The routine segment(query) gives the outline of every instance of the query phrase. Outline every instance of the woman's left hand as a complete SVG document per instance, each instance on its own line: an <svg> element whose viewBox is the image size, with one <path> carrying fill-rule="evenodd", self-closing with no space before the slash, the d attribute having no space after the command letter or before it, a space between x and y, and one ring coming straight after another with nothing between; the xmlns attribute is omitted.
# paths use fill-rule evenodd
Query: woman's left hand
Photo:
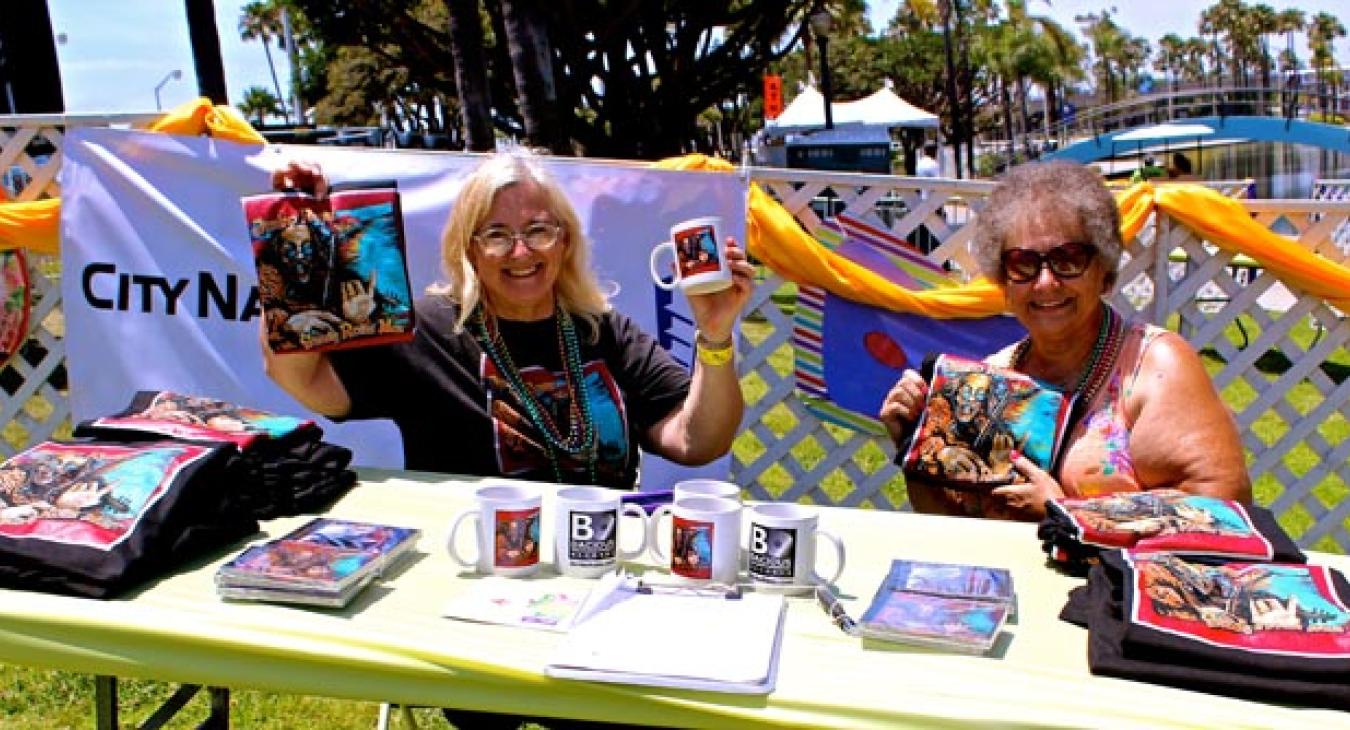
<svg viewBox="0 0 1350 730"><path fill-rule="evenodd" d="M1046 516L1045 504L1047 500L1065 496L1061 486L1052 476L1026 457L1014 451L1012 458L1013 467L1028 481L996 487L991 491L991 495L1001 501L1008 515L1017 519L1038 521Z"/></svg>
<svg viewBox="0 0 1350 730"><path fill-rule="evenodd" d="M728 237L725 252L728 266L732 274L732 286L716 292L688 296L689 305L697 328L706 340L714 342L730 340L735 320L747 302L753 290L755 270L734 238Z"/></svg>

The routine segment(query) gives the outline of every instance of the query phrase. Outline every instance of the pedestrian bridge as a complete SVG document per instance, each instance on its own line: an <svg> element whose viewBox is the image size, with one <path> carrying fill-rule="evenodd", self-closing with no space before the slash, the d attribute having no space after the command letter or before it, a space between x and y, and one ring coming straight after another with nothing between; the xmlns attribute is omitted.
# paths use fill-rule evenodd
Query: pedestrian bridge
<svg viewBox="0 0 1350 730"><path fill-rule="evenodd" d="M1276 142L1314 146L1350 154L1350 131L1347 127L1293 118L1265 116L1209 116L1184 119L1184 126L1202 125L1214 131L1203 135L1161 135L1152 140L1132 139L1128 135L1138 132L1141 128L1120 129L1087 137L1072 143L1045 157L1049 159L1065 159L1084 163L1124 155L1131 155L1165 145L1171 149L1181 149L1205 141L1233 141Z"/></svg>

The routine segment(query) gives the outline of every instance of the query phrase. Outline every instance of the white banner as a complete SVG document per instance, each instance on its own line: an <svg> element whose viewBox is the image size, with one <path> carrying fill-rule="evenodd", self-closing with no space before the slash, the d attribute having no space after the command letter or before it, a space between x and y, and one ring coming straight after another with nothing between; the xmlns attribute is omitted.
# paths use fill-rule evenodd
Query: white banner
<svg viewBox="0 0 1350 730"><path fill-rule="evenodd" d="M478 155L301 146L247 146L203 138L109 129L78 129L67 138L62 173L62 281L72 408L79 421L124 409L136 389L164 389L212 397L287 414L309 415L262 372L256 275L240 197L269 190L270 172L289 158L318 161L333 182L396 178L401 192L413 291L444 279L439 259L439 235L464 177L483 159ZM567 191L594 245L594 265L601 281L613 291L612 304L668 344L675 355L688 363L692 333L684 298L663 293L649 280L649 253L677 221L698 216L721 215L728 233L744 243L746 183L735 175L654 170L642 166L549 157L545 163ZM403 461L397 431L389 422L321 423L328 439L354 449L357 465L399 467ZM666 489L674 479L701 474L726 476L726 460L693 471L647 455L643 463L643 489ZM454 436L455 414L446 414L446 437Z"/></svg>

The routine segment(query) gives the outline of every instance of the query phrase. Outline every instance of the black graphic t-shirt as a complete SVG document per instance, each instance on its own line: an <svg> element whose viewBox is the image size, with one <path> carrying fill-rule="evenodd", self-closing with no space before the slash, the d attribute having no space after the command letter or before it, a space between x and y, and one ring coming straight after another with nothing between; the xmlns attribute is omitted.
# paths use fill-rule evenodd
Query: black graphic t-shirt
<svg viewBox="0 0 1350 730"><path fill-rule="evenodd" d="M351 419L390 418L402 434L406 469L557 481L544 438L530 420L523 405L469 331L452 333L458 306L440 297L428 296L416 302L417 334L411 342L332 353L330 358L352 401ZM577 324L584 378L581 385L596 431L595 481L604 486L628 488L635 483L640 449L648 429L682 404L691 380L683 367L627 317L611 311L601 318L599 336L592 341L585 326ZM562 363L555 319L530 322L501 321L500 332L518 371L565 437L568 429L569 393ZM592 480L585 459L554 451L564 482L588 483Z"/></svg>

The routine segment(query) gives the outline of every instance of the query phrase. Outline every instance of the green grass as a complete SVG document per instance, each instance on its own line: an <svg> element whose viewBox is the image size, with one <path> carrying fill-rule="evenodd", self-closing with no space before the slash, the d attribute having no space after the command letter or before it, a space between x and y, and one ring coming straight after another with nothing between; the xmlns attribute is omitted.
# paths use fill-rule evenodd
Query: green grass
<svg viewBox="0 0 1350 730"><path fill-rule="evenodd" d="M0 664L0 727L17 730L92 727L93 677L68 672L40 670ZM373 728L379 704L249 691L231 692L231 716L235 726L243 728ZM119 682L121 716L127 726L144 720L173 690L168 683L129 679ZM1284 397L1298 414L1306 413L1320 403L1323 396L1305 381L1294 386ZM1277 444L1289 426L1273 413L1265 413L1251 428L1266 444ZM1350 497L1350 489L1335 477L1324 479L1312 492L1328 507ZM1305 447L1288 449L1282 460L1292 473L1303 474L1318 465L1318 456ZM832 444L807 441L793 447L791 456L809 468L825 457ZM208 701L204 694L190 703L181 717L167 725L171 728L194 728L208 713ZM742 463L754 460L767 447L748 431L736 440L732 452ZM1350 437L1350 425L1342 413L1329 419L1319 427L1322 437L1333 445ZM1239 411L1258 396L1256 389L1239 381L1224 389L1223 399ZM777 437L790 432L796 421L788 408L779 405L766 417L766 425ZM871 446L856 454L855 461L868 474L887 465L891 455ZM1350 355L1342 348L1321 367L1337 383L1350 375ZM1281 524L1297 538L1312 525L1312 517L1298 507L1281 516ZM1291 364L1282 354L1271 352L1263 356L1257 366L1272 381ZM820 487L832 500L842 499L853 488L840 473L829 475ZM792 484L785 469L770 470L760 481L771 494L780 494ZM1264 477L1254 485L1258 502L1268 505L1282 490L1273 477ZM769 387L754 374L742 380L747 400L753 403L764 397ZM768 322L751 320L743 326L745 337L757 344L772 332ZM770 357L771 366L782 375L792 370L792 351L785 345ZM905 503L903 478L895 477L882 491L893 504ZM417 709L417 722L426 728L447 726L435 710ZM1293 339L1306 349L1316 334L1305 322L1293 331ZM1223 368L1223 360L1211 349L1201 355L1212 374ZM774 301L787 310L792 306L795 291L789 287L774 294ZM827 438L843 442L854 432L827 424ZM1326 540L1312 547L1329 552L1341 552L1336 543ZM1234 326L1225 334L1236 347L1243 341ZM1248 336L1254 339L1260 332L1247 322Z"/></svg>

